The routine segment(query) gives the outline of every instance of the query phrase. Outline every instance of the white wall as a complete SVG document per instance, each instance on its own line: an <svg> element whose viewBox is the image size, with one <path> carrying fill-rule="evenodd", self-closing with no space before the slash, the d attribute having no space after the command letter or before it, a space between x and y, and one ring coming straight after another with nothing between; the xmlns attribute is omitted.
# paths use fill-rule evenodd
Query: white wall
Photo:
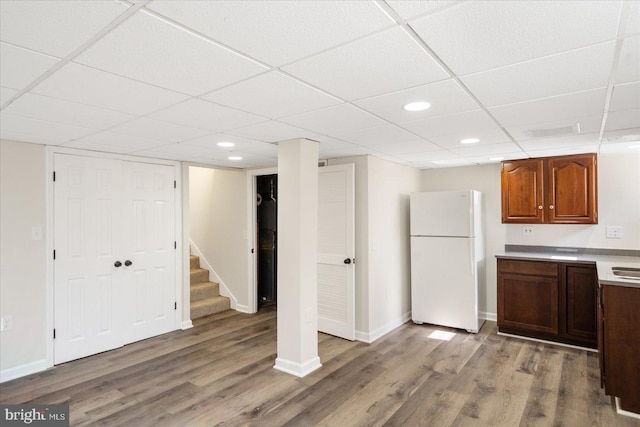
<svg viewBox="0 0 640 427"><path fill-rule="evenodd" d="M40 362L44 365L46 357L46 263L45 252L46 246L45 147L41 145L4 141L0 142L0 316L12 316L12 328L0 334L0 369L4 372L9 369ZM42 240L32 240L32 227L42 227Z"/></svg>
<svg viewBox="0 0 640 427"><path fill-rule="evenodd" d="M190 166L189 171L189 183L190 237L239 305L248 306L247 284L248 276L246 230L246 173L242 171L215 169Z"/></svg>
<svg viewBox="0 0 640 427"><path fill-rule="evenodd" d="M358 339L372 341L407 320L410 312L410 251L409 228L409 194L421 189L421 172L417 169L400 165L370 156L351 157L329 160L330 165L349 163L354 163L356 171L356 301L356 331Z"/></svg>
<svg viewBox="0 0 640 427"><path fill-rule="evenodd" d="M534 235L525 237L522 233L522 224L501 224L501 205L500 164L453 168L422 170L422 191L469 190L473 189L483 192L485 199L484 213L485 213L487 270L486 274L487 286L487 312L496 314L496 283L497 279L495 255L503 251L505 244L603 248L616 249L640 249L640 152L602 154L598 156L599 206L599 225L534 225ZM623 227L623 239L605 239L606 225L619 225Z"/></svg>
<svg viewBox="0 0 640 427"><path fill-rule="evenodd" d="M369 204L369 274L369 333L375 338L398 325L400 319L404 321L408 320L411 309L409 202L409 194L421 190L421 172L417 169L400 165L374 157L369 157Z"/></svg>

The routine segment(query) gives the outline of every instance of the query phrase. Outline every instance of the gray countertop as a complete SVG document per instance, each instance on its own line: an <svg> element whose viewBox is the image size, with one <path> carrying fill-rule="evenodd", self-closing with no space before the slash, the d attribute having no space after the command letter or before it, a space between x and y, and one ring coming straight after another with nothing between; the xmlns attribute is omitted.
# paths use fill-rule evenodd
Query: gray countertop
<svg viewBox="0 0 640 427"><path fill-rule="evenodd" d="M535 252L514 252L509 251L497 254L495 258L516 259L538 261L547 261L595 264L597 271L599 282L604 285L614 285L640 288L640 280L628 279L622 278L613 274L612 267L628 267L640 269L640 257L634 256L601 255L591 254L570 254L543 252L539 253Z"/></svg>

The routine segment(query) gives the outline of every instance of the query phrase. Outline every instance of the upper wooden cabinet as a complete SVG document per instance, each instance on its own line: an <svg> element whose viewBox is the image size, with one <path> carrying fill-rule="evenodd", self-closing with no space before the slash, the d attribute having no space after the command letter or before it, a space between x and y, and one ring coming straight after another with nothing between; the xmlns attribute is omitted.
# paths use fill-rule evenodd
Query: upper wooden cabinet
<svg viewBox="0 0 640 427"><path fill-rule="evenodd" d="M502 187L502 223L548 223L571 224L597 224L597 154L581 154L578 155L507 161L502 163L501 183Z"/></svg>

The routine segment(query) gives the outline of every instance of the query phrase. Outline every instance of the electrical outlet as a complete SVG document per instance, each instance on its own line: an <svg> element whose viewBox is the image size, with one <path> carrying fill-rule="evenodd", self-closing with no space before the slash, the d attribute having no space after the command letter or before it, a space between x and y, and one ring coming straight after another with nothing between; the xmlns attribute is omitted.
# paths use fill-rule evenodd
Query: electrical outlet
<svg viewBox="0 0 640 427"><path fill-rule="evenodd" d="M522 234L525 235L533 235L534 233L534 227L532 226L523 226L522 229Z"/></svg>
<svg viewBox="0 0 640 427"><path fill-rule="evenodd" d="M622 238L622 227L620 226L607 226L606 229L606 238L613 238L618 239Z"/></svg>
<svg viewBox="0 0 640 427"><path fill-rule="evenodd" d="M2 317L0 321L0 330L2 331L6 331L11 329L12 327L12 318L11 314L6 316Z"/></svg>

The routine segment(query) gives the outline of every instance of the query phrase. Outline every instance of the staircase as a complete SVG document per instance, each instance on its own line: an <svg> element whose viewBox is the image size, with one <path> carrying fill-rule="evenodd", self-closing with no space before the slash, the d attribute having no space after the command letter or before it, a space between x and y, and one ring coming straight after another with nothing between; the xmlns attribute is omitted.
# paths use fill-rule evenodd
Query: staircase
<svg viewBox="0 0 640 427"><path fill-rule="evenodd" d="M230 309L230 302L229 298L219 295L219 284L214 282L209 282L209 271L205 269L200 268L198 256L190 256L190 312L192 320L198 318Z"/></svg>

